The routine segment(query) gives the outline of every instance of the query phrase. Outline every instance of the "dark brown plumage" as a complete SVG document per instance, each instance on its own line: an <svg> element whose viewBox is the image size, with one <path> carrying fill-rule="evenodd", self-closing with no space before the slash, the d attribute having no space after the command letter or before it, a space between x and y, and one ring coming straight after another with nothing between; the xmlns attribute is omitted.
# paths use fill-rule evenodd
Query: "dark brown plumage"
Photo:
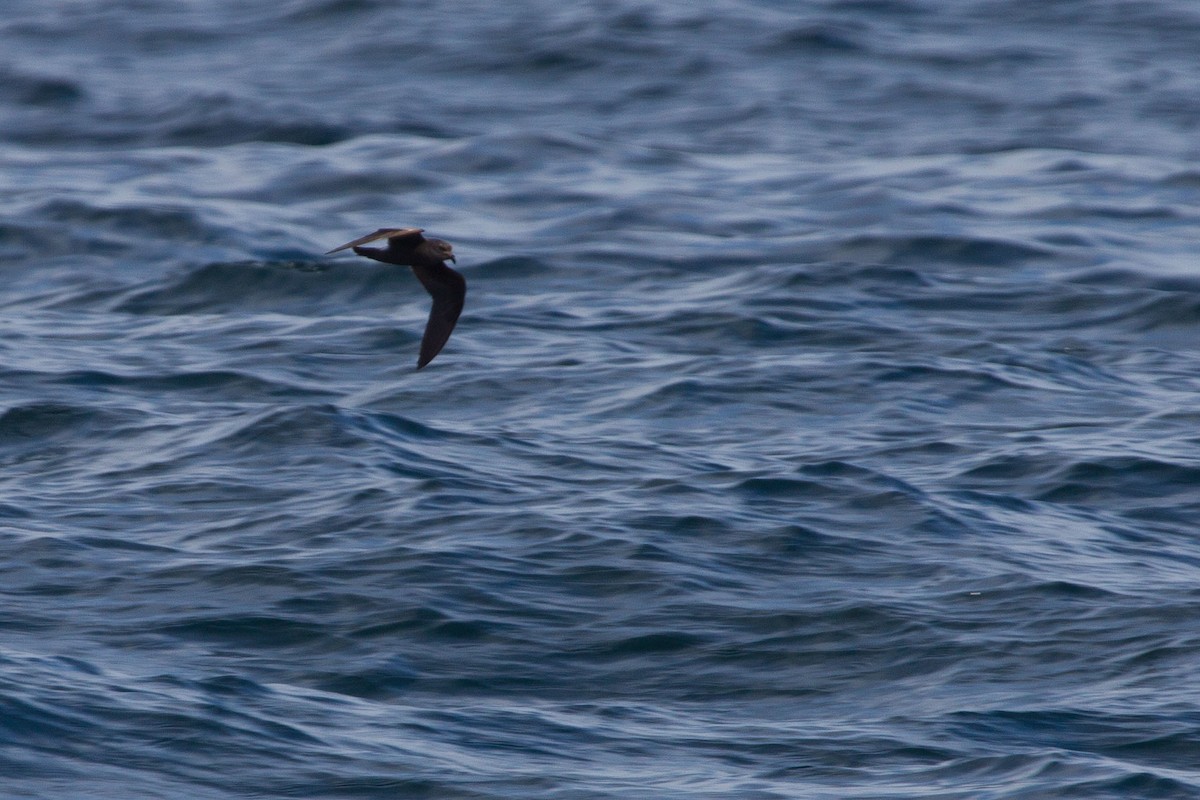
<svg viewBox="0 0 1200 800"><path fill-rule="evenodd" d="M417 368L423 368L440 352L453 331L464 305L466 286L463 276L445 264L446 260L455 261L451 244L442 240L423 237L421 228L383 228L329 251L326 255L352 248L355 253L381 262L412 267L413 272L434 300L422 340ZM364 247L360 245L387 238L387 248Z"/></svg>

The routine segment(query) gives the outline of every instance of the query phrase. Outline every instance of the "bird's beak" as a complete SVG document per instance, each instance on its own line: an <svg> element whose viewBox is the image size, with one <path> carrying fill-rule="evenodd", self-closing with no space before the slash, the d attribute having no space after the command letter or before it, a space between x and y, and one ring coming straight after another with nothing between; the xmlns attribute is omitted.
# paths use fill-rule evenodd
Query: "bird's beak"
<svg viewBox="0 0 1200 800"><path fill-rule="evenodd" d="M452 254L449 256L449 260L456 264L456 257Z"/></svg>

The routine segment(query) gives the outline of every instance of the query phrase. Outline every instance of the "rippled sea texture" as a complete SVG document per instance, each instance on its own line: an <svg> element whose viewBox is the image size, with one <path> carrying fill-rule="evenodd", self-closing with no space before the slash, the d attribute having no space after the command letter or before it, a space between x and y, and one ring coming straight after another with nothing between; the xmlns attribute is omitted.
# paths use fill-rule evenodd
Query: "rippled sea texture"
<svg viewBox="0 0 1200 800"><path fill-rule="evenodd" d="M1200 274L1200 7L1184 0L983 0L491 2L12 0L0 22L0 767L4 798L389 798L590 800L594 798L1200 798ZM429 300L407 270L321 253L375 227L417 225L453 242L470 289L460 328L431 367L413 369Z"/></svg>

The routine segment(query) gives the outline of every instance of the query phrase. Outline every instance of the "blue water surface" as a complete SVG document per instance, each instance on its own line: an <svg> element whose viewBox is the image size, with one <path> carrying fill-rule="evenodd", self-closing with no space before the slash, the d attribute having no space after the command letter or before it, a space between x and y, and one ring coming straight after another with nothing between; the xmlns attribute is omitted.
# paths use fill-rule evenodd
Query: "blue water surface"
<svg viewBox="0 0 1200 800"><path fill-rule="evenodd" d="M0 795L6 799L436 798L443 800L906 798L1200 798L1200 745L1200 7L1189 0L814 0L414 2L375 0L10 0L0 24ZM322 252L380 226L412 226L453 242L470 289L460 326L436 362L414 370L429 300L407 269Z"/></svg>

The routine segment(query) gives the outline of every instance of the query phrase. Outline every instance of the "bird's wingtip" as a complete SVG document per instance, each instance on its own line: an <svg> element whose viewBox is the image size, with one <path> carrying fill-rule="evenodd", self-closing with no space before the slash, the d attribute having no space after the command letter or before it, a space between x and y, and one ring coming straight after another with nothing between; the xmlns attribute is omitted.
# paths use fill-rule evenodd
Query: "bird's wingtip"
<svg viewBox="0 0 1200 800"><path fill-rule="evenodd" d="M360 245L368 244L379 239L417 235L423 232L423 228L380 228L372 233L365 235L325 253L326 256Z"/></svg>

